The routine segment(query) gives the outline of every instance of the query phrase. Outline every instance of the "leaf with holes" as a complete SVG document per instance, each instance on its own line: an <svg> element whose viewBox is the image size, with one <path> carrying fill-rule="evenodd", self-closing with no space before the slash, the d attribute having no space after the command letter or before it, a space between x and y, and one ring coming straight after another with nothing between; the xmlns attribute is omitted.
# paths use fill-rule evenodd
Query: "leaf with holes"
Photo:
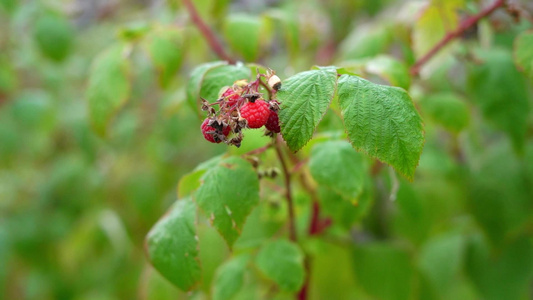
<svg viewBox="0 0 533 300"><path fill-rule="evenodd" d="M338 89L338 98L348 137L356 150L361 150L373 157L391 165L401 174L412 180L417 165L423 148L424 136L422 121L409 96L405 90L399 88L375 84L356 76L343 75L339 78Z"/></svg>
<svg viewBox="0 0 533 300"><path fill-rule="evenodd" d="M261 248L256 258L256 263L260 271L264 273L267 277L277 283L282 290L287 291L298 291L303 284L305 275L305 270L303 265L304 255L300 248L294 243L283 239L270 242Z"/></svg>
<svg viewBox="0 0 533 300"><path fill-rule="evenodd" d="M277 92L278 99L281 103L281 108L279 112L279 117L281 124L281 132L290 149L294 151L298 151L311 139L318 124L326 112L334 96L337 80L337 73L335 67L329 67L299 73L283 81L282 88Z"/></svg>
<svg viewBox="0 0 533 300"><path fill-rule="evenodd" d="M98 55L93 64L89 77L89 82L86 94L87 99L89 103L89 109L92 125L99 134L104 135L108 124L118 111L125 103L129 95L131 83L128 77L130 68L130 63L125 55L129 50L129 46L125 44L119 44L112 47Z"/></svg>
<svg viewBox="0 0 533 300"><path fill-rule="evenodd" d="M245 160L239 157L230 157L223 160L215 166L209 169L202 178L203 183L195 194L195 199L199 206L207 215L210 219L212 223L228 244L231 247L238 237L239 237L246 219L252 209L259 202L259 181L256 173L250 164Z"/></svg>
<svg viewBox="0 0 533 300"><path fill-rule="evenodd" d="M198 242L196 238L195 215L196 217L196 204L189 198L185 198L177 201L166 215L154 225L147 236L146 242L147 252L151 262L156 269L168 280L184 291L191 290L201 278L201 270L200 263L198 259Z"/></svg>

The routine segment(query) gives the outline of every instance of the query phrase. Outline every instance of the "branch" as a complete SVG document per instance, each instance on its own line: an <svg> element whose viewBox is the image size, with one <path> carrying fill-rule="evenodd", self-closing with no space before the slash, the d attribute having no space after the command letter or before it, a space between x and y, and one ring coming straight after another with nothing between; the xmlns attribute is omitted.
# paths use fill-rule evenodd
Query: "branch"
<svg viewBox="0 0 533 300"><path fill-rule="evenodd" d="M204 21L199 14L196 8L192 2L192 0L184 0L182 1L186 8L193 22L200 31L212 49L217 55L220 59L228 61L230 64L234 64L235 60L228 55L225 51L223 46L217 38L215 34L212 30Z"/></svg>
<svg viewBox="0 0 533 300"><path fill-rule="evenodd" d="M412 76L418 75L422 66L426 63L445 46L449 43L456 38L460 36L467 30L479 22L483 18L493 13L497 9L505 5L505 0L496 0L494 3L477 14L466 19L462 21L457 29L453 31L448 33L431 49L422 57L411 67L410 72Z"/></svg>
<svg viewBox="0 0 533 300"><path fill-rule="evenodd" d="M291 179L289 170L281 149L281 143L280 136L277 136L274 144L277 155L279 160L281 164L284 175L285 183L286 190L285 190L289 213L289 236L292 241L297 241L295 222L294 206L293 203L291 187Z"/></svg>

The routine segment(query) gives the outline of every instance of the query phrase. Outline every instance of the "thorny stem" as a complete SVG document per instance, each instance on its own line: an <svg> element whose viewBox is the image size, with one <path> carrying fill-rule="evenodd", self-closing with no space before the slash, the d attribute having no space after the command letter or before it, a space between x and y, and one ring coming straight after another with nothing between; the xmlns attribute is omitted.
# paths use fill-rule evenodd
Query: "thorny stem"
<svg viewBox="0 0 533 300"><path fill-rule="evenodd" d="M477 14L470 17L462 21L457 29L448 33L431 49L412 66L410 70L411 75L415 76L419 74L421 67L425 64L446 45L456 38L460 36L467 30L473 26L479 21L483 18L493 13L497 9L505 5L505 0L496 0L494 3Z"/></svg>
<svg viewBox="0 0 533 300"><path fill-rule="evenodd" d="M196 8L191 0L182 0L190 16L192 21L200 31L212 49L217 55L220 59L228 61L230 64L234 64L235 60L226 53L223 46L216 36L212 30L204 21L199 14Z"/></svg>
<svg viewBox="0 0 533 300"><path fill-rule="evenodd" d="M294 206L293 203L291 187L291 177L284 157L282 152L281 147L282 146L280 136L277 136L274 144L277 155L282 167L283 175L284 173L285 185L286 189L285 190L289 213L289 236L292 241L296 242L297 240L295 222Z"/></svg>

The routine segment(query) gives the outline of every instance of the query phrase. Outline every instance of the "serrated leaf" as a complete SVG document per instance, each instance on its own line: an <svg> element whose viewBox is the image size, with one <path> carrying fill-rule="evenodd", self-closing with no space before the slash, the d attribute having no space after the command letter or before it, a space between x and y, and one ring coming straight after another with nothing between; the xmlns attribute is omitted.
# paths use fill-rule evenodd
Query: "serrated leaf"
<svg viewBox="0 0 533 300"><path fill-rule="evenodd" d="M441 93L431 94L424 98L421 103L422 109L425 112L436 122L451 131L457 133L464 129L469 124L470 118L469 109L465 102L456 94L448 92Z"/></svg>
<svg viewBox="0 0 533 300"><path fill-rule="evenodd" d="M515 39L514 46L514 60L517 66L522 70L533 80L533 30L523 32Z"/></svg>
<svg viewBox="0 0 533 300"><path fill-rule="evenodd" d="M215 166L209 169L202 178L203 183L195 194L195 199L199 206L206 214L230 247L239 237L246 219L252 209L259 202L259 182L256 173L250 164L245 160L239 157L230 157L223 160Z"/></svg>
<svg viewBox="0 0 533 300"><path fill-rule="evenodd" d="M279 117L281 125L281 132L284 139L291 150L298 151L311 139L318 124L326 112L335 93L337 78L336 68L331 67L314 70L299 73L283 81L282 88L277 92L278 99L281 103L281 108L279 112Z"/></svg>
<svg viewBox="0 0 533 300"><path fill-rule="evenodd" d="M231 300L239 291L242 288L244 280L244 276L250 256L245 254L233 258L222 265L217 269L213 285L213 300Z"/></svg>
<svg viewBox="0 0 533 300"><path fill-rule="evenodd" d="M187 83L187 91L186 89L187 97L187 101L193 110L199 113L200 112L199 101L198 103L203 80L205 75L210 69L227 64L227 62L221 61L214 61L216 62L211 62L203 64L195 68L191 73L189 79Z"/></svg>
<svg viewBox="0 0 533 300"><path fill-rule="evenodd" d="M529 97L525 78L520 73L514 66L513 59L510 52L502 49L492 49L488 51L478 51L477 56L486 63L473 65L469 73L468 84L469 92L474 101L480 108L485 118L491 122L498 128L506 132L510 137L516 150L520 151L523 147L527 129L527 119L529 111Z"/></svg>
<svg viewBox="0 0 533 300"><path fill-rule="evenodd" d="M146 242L147 252L150 260L153 265L165 278L178 287L185 291L189 290L198 283L201 278L201 270L200 263L198 259L198 242L196 238L196 228L195 224L196 208L196 204L189 198L177 200L171 208L168 214L158 221L150 231L147 236Z"/></svg>
<svg viewBox="0 0 533 300"><path fill-rule="evenodd" d="M242 14L235 14L226 18L224 28L224 33L225 39L233 50L241 55L247 61L252 61L256 60L259 50L259 40L261 28L261 21L258 16L254 16Z"/></svg>
<svg viewBox="0 0 533 300"><path fill-rule="evenodd" d="M75 34L70 22L61 16L50 13L39 18L35 25L34 37L40 50L44 55L53 60L59 62L64 60L72 50Z"/></svg>
<svg viewBox="0 0 533 300"><path fill-rule="evenodd" d="M381 55L377 57L368 61L365 66L367 72L374 74L376 74L385 79L392 85L400 87L408 90L411 82L411 79L408 68L401 62L389 56Z"/></svg>
<svg viewBox="0 0 533 300"><path fill-rule="evenodd" d="M361 154L357 153L347 141L328 141L323 143L318 144L313 147L309 164L310 171L314 179L320 184L330 189L339 194L344 198L356 203L357 198L362 192L364 184L363 180L365 169L363 158Z"/></svg>
<svg viewBox="0 0 533 300"><path fill-rule="evenodd" d="M297 245L290 241L281 239L281 240L272 241L263 246L256 257L256 263L260 271L267 277L278 284L280 288L285 291L298 291L304 283L305 271L303 264L304 258L304 254Z"/></svg>
<svg viewBox="0 0 533 300"><path fill-rule="evenodd" d="M339 78L338 89L338 97L345 126L349 139L356 150L361 150L369 155L389 164L408 179L412 179L422 151L424 140L424 135L422 121L409 96L405 90L398 88L375 84L356 76L343 75Z"/></svg>
<svg viewBox="0 0 533 300"><path fill-rule="evenodd" d="M128 50L128 45L120 44L111 47L97 56L90 71L88 87L86 93L87 100L89 101L89 111L92 124L95 129L99 134L104 135L108 124L117 112L125 103L129 95L131 84L128 77L130 67L130 63L125 55Z"/></svg>
<svg viewBox="0 0 533 300"><path fill-rule="evenodd" d="M162 87L167 87L169 83L180 67L183 55L182 39L182 35L179 30L171 28L161 28L152 32L147 38L146 43L146 47L153 63L159 72L159 80Z"/></svg>

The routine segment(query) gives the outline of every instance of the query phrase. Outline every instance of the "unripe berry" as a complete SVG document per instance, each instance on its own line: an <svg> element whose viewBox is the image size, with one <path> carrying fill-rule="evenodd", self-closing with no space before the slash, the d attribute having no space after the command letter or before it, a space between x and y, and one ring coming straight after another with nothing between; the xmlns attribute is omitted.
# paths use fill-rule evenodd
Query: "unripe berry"
<svg viewBox="0 0 533 300"><path fill-rule="evenodd" d="M222 128L217 128L208 125L211 119L207 118L202 122L201 129L203 135L206 140L212 143L218 143L222 142L221 134L224 138L225 137L230 133L231 129L229 126L225 126Z"/></svg>
<svg viewBox="0 0 533 300"><path fill-rule="evenodd" d="M263 100L257 100L253 102L248 102L241 107L240 111L242 117L247 120L249 128L259 128L263 126L267 121L270 115L270 111L268 103Z"/></svg>
<svg viewBox="0 0 533 300"><path fill-rule="evenodd" d="M270 114L265 126L266 129L272 132L278 133L280 132L279 117L277 112L272 110L270 110Z"/></svg>

